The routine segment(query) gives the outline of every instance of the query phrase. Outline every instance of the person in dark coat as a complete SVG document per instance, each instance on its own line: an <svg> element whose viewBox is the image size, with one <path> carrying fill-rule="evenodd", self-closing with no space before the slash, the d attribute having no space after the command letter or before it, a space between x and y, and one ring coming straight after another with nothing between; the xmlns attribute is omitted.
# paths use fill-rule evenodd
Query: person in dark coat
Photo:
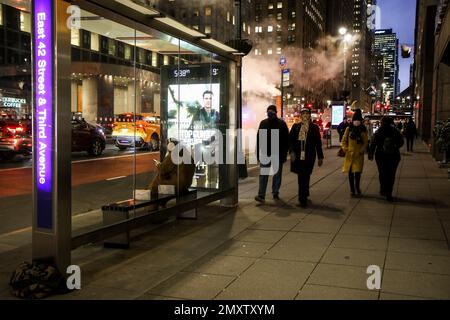
<svg viewBox="0 0 450 320"><path fill-rule="evenodd" d="M279 200L279 194L282 182L283 164L287 162L287 156L289 149L288 139L289 137L289 130L287 124L281 119L277 117L277 106L272 105L267 108L267 116L269 117L261 122L258 130L257 141L257 158L260 163L261 169L261 173L259 179L259 190L258 195L255 199L257 202L264 203L265 201L269 175L266 171L272 171L270 168L277 172L271 172L271 176L273 173L272 192L274 200ZM277 157L278 164L270 163L269 164L261 163L262 156L271 158L273 157ZM266 130L267 136L267 141L260 141L260 136L261 130ZM273 130L278 130L278 140L273 142L271 138ZM273 147L278 147L278 154L272 154ZM264 149L262 142L266 142Z"/></svg>
<svg viewBox="0 0 450 320"><path fill-rule="evenodd" d="M409 118L408 122L404 130L404 134L407 141L407 151L409 152L413 152L414 142L414 141L417 137L417 128L412 118Z"/></svg>
<svg viewBox="0 0 450 320"><path fill-rule="evenodd" d="M369 160L373 160L375 154L375 157L379 173L380 189L380 195L385 197L390 202L394 201L392 194L395 182L396 172L399 164L401 160L400 149L404 144L404 139L400 132L395 128L393 120L389 117L384 117L381 122L381 126L375 134L369 148Z"/></svg>
<svg viewBox="0 0 450 320"><path fill-rule="evenodd" d="M344 118L343 122L338 125L337 129L339 136L339 142L342 142L342 140L346 131L347 128L349 127L350 123L348 119Z"/></svg>
<svg viewBox="0 0 450 320"><path fill-rule="evenodd" d="M303 108L301 112L302 118L302 122L293 126L289 135L289 142L291 154L291 171L298 175L299 195L300 207L307 207L307 201L310 194L310 178L314 168L317 157L318 159L318 164L320 168L323 163L324 156L322 148L322 144L319 126L312 123L311 118L311 110L307 108Z"/></svg>

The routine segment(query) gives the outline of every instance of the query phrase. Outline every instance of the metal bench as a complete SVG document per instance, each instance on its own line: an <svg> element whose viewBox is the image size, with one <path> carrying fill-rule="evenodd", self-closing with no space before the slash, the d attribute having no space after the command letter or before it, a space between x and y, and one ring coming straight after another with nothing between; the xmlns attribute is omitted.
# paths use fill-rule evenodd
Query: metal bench
<svg viewBox="0 0 450 320"><path fill-rule="evenodd" d="M189 191L180 195L172 194L169 195L165 194L159 194L157 198L144 201L131 199L106 205L102 207L103 225L106 226L114 224L125 220L130 219L130 213L140 209L149 209L143 214L150 214L157 213L160 207L165 207L169 201L176 200L176 205L180 205L180 209L177 213L177 219L190 219L194 220L197 219L197 209L192 209L187 211L183 211L182 204L185 201L193 200L197 198L197 190L189 189ZM129 248L130 244L130 230L122 234L104 241L104 247L111 248Z"/></svg>

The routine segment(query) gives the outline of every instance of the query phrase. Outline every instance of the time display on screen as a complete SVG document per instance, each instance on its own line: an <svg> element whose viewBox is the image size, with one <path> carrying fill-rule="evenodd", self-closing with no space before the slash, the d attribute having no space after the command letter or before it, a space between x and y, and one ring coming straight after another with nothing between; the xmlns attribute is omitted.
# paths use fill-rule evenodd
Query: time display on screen
<svg viewBox="0 0 450 320"><path fill-rule="evenodd" d="M177 70L174 70L174 74L173 72L175 78L183 78L187 77L191 74L191 70L189 69L181 69Z"/></svg>
<svg viewBox="0 0 450 320"><path fill-rule="evenodd" d="M175 68L171 70L171 77L176 79L187 78L194 78L201 77L205 78L212 77L216 77L220 76L220 68L218 67L202 68L195 67L191 67L189 68L181 69Z"/></svg>

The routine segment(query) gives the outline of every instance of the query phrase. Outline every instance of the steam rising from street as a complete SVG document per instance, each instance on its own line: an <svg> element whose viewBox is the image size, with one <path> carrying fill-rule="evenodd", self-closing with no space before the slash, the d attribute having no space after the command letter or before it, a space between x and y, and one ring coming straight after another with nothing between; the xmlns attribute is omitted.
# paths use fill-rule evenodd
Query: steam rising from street
<svg viewBox="0 0 450 320"><path fill-rule="evenodd" d="M325 87L332 88L337 92L342 88L342 84L344 53L344 44L341 38L328 36L319 40L315 49L291 49L283 53L287 59L287 66L291 71L291 81L298 87L303 88L304 97L321 102L332 99L332 90L325 91ZM243 59L243 125L244 129L256 128L261 120L265 118L266 109L271 104L275 104L277 96L281 94L279 89L281 78L279 62L280 55L273 55L255 56L253 52ZM350 44L347 50L347 63L351 62L352 49ZM358 39L354 37L353 42Z"/></svg>

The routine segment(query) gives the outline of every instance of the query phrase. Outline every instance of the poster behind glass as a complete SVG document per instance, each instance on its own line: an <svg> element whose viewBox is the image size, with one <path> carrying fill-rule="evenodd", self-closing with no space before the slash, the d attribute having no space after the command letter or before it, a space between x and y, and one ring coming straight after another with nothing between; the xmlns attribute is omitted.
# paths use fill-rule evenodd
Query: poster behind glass
<svg viewBox="0 0 450 320"><path fill-rule="evenodd" d="M226 105L226 69L219 65L211 64L198 64L200 65L176 66L166 66L162 68L162 104L162 118L167 120L162 123L162 136L163 142L174 138L192 153L196 167L196 171L193 184L197 189L220 189L219 178L219 154L223 154L226 139L225 135L228 121L228 117ZM164 157L167 151L163 144L161 157ZM217 163L211 163L211 159L217 159ZM210 161L205 161L205 157L209 157ZM197 156L201 153L202 157Z"/></svg>

